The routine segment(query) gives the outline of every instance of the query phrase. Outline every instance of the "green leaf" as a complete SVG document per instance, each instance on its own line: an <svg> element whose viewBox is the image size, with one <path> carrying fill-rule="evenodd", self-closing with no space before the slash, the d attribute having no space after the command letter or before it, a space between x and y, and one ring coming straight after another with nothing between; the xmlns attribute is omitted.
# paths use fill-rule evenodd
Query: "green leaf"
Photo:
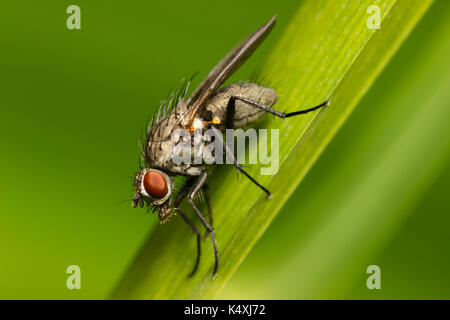
<svg viewBox="0 0 450 320"><path fill-rule="evenodd" d="M220 168L212 179L213 190L211 195L220 261L219 273L216 279L212 279L213 254L209 239L203 242L203 252L200 268L193 278L186 278L195 260L195 237L181 219L172 219L168 224L154 230L114 294L114 298L157 299L213 299L220 291L290 196L317 158L431 3L423 0L405 1L400 0L332 1L312 1L304 1L255 79L257 83L272 87L276 90L280 98L275 107L279 110L293 111L318 104L332 97L332 105L317 112L284 121L270 117L257 125L262 128L279 129L279 171L276 175L260 176L260 167L255 165L246 167L248 172L275 194L271 201L256 187L242 176L237 182L234 168ZM367 28L367 19L371 16L366 11L371 4L380 7L381 29L375 31ZM256 152L256 145L249 151Z"/></svg>
<svg viewBox="0 0 450 320"><path fill-rule="evenodd" d="M445 272L450 264L446 251L448 246L448 188L449 184L450 134L450 78L448 72L450 65L450 24L447 18L450 7L450 2L442 1L435 3L375 83L304 180L221 294L220 298L247 299L321 299L369 298L382 299L447 299L450 292L442 283L449 283L449 275ZM381 290L368 290L366 268L373 264L381 266ZM427 195L432 199L424 203L423 197ZM430 189L436 179L441 182ZM441 176L447 166L447 176Z"/></svg>

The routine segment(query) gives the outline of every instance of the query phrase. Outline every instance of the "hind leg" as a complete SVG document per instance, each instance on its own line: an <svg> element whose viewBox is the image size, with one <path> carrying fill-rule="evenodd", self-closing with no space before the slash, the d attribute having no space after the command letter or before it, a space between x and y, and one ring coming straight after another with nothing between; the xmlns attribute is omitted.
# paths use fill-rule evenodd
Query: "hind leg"
<svg viewBox="0 0 450 320"><path fill-rule="evenodd" d="M241 97L236 96L232 96L229 100L227 105L226 124L226 129L234 129L234 125L235 109L236 100L239 100L247 104L274 115L280 118L286 118L302 114L305 114L323 107L330 105L330 100L326 101L319 105L311 108L294 112L286 113L281 112L273 109L251 100Z"/></svg>

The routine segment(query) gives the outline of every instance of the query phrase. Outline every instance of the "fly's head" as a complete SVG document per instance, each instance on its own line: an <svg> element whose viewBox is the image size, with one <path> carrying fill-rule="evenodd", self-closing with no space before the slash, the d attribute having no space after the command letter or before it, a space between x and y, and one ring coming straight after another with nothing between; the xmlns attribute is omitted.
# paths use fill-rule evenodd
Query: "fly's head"
<svg viewBox="0 0 450 320"><path fill-rule="evenodd" d="M173 188L171 179L167 174L160 170L148 168L139 171L136 175L134 181L136 192L132 199L132 207L135 208L139 205L141 208L144 207L144 201L150 206L157 208L159 217L161 221L167 220L173 210L169 206L169 204Z"/></svg>

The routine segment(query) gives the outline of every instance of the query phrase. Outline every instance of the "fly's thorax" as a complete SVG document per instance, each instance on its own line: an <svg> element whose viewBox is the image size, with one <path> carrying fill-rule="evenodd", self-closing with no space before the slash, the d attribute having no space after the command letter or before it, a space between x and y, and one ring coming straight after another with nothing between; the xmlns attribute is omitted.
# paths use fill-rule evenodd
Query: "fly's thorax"
<svg viewBox="0 0 450 320"><path fill-rule="evenodd" d="M157 168L176 174L199 175L198 168L192 167L197 148L195 148L196 138L195 134L183 128L178 128L165 140L149 143L148 150L148 163L153 168ZM176 161L177 158L184 158L182 155L188 153L191 157L183 162ZM176 137L179 132L185 133L178 138Z"/></svg>
<svg viewBox="0 0 450 320"><path fill-rule="evenodd" d="M147 133L147 140L145 154L146 161L150 167L159 169L176 174L197 175L200 173L199 169L191 165L193 162L179 164L173 161L174 157L180 149L180 147L187 144L187 148L193 148L194 144L194 133L195 129L203 129L206 125L203 120L197 117L193 123L194 127L190 130L184 127L186 113L186 105L183 99L169 114L155 122ZM184 132L177 140L177 132ZM190 153L194 156L194 152Z"/></svg>
<svg viewBox="0 0 450 320"><path fill-rule="evenodd" d="M269 107L273 106L276 102L278 97L274 89L261 86L251 82L238 82L240 83L235 83L218 90L207 102L201 115L205 121L210 121L215 117L221 122L216 127L223 131L225 128L228 102L232 96L242 97ZM265 113L264 111L249 105L237 99L235 107L234 123L235 127L242 127L257 120L261 115Z"/></svg>
<svg viewBox="0 0 450 320"><path fill-rule="evenodd" d="M184 101L180 101L178 105L167 115L160 119L154 124L149 129L147 133L147 147L151 148L152 147L158 146L158 143L166 141L171 140L171 136L174 130L176 130L182 127L183 119L186 114L186 109Z"/></svg>
<svg viewBox="0 0 450 320"><path fill-rule="evenodd" d="M151 167L160 168L167 170L171 170L172 165L171 160L173 149L175 145L175 141L172 140L172 134L178 129L182 128L183 118L186 114L186 106L184 100L181 100L173 110L162 118L155 122L147 132L147 139L145 147L145 157L146 161Z"/></svg>

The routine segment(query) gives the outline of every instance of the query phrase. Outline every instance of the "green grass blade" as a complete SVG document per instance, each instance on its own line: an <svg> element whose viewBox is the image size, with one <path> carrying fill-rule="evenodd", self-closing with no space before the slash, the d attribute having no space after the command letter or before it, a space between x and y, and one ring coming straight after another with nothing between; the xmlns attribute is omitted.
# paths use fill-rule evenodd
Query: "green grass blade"
<svg viewBox="0 0 450 320"><path fill-rule="evenodd" d="M208 241L204 241L202 261L198 273L192 278L186 278L195 258L195 243L193 235L181 219L174 219L151 234L147 242L114 294L114 298L165 299L202 299L215 297L265 230L314 162L389 60L395 51L429 6L431 1L370 0L366 1L304 1L256 78L258 83L275 88L280 96L276 109L294 111L306 106L315 105L333 96L333 102L330 107L316 113L284 121L277 119L267 120L259 126L280 129L280 170L275 176L259 176L259 166L247 167L249 173L256 177L274 193L273 200L267 200L263 193L242 177L238 182L233 168L221 168L213 179L212 202L215 215L216 235L221 261L218 277L213 280L211 276L213 261L212 248ZM367 28L367 7L376 3L381 9L381 30L375 32Z"/></svg>
<svg viewBox="0 0 450 320"><path fill-rule="evenodd" d="M447 272L441 272L448 265L445 240L437 241L435 237L448 238L444 226L448 226L446 196L449 188L427 190L449 162L450 150L450 128L447 123L450 118L450 79L447 71L450 66L450 40L447 36L450 29L448 17L450 3L442 1L435 3L414 32L414 36L408 39L335 138L240 268L222 293L221 298L274 299L347 299L352 291L351 298L393 298L402 299L445 298L449 296L448 288L432 289L448 282ZM394 257L392 251L387 252L383 260L378 257L423 197L423 193L432 193L436 204L427 206L420 211L421 223L407 241L398 246ZM365 269L373 263L381 267L382 290L367 290Z"/></svg>

